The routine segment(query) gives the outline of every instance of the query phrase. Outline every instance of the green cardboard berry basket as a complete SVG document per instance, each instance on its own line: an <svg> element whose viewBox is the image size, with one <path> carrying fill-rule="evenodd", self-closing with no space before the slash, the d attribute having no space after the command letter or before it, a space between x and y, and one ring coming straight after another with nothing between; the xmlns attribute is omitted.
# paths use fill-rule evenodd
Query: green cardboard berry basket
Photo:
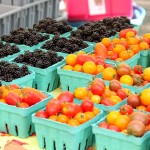
<svg viewBox="0 0 150 150"><path fill-rule="evenodd" d="M17 85L22 86L32 87L33 82L35 78L35 72L31 70L30 72L31 73L25 76L11 81L12 82L8 82L1 80L0 80L3 86L4 85L17 84Z"/></svg>
<svg viewBox="0 0 150 150"><path fill-rule="evenodd" d="M102 77L102 74L101 73L97 75L86 74L86 73L74 71L68 70L63 70L62 67L63 66L59 67L58 66L57 71L60 77L61 86L63 91L70 90L68 91L74 92L74 90L78 87L86 87L84 86L91 82L94 78Z"/></svg>
<svg viewBox="0 0 150 150"><path fill-rule="evenodd" d="M14 55L9 55L5 57L1 58L0 57L0 62L2 60L6 61L10 61L12 58L16 57L23 52L21 51L17 53L12 54Z"/></svg>
<svg viewBox="0 0 150 150"><path fill-rule="evenodd" d="M106 119L105 118L105 117L101 119L96 123L92 125L92 131L95 136L96 142L96 149L99 150L149 150L150 148L150 131L146 132L143 137L137 137L130 135L125 134L118 132L117 132L110 130L98 127L98 124Z"/></svg>
<svg viewBox="0 0 150 150"><path fill-rule="evenodd" d="M34 124L32 122L32 114L45 107L45 106L50 99L54 97L51 94L45 93L48 97L45 99L44 99L38 103L28 108L17 108L19 107L9 105L4 103L0 103L0 131L8 133L12 135L17 136L21 138L26 138L28 137L35 132Z"/></svg>
<svg viewBox="0 0 150 150"><path fill-rule="evenodd" d="M60 83L60 79L58 74L57 73L57 67L58 67L64 64L65 62L64 58L63 60L49 67L44 69L38 68L31 66L27 65L29 70L35 72L35 77L33 81L32 87L33 87L39 90L48 92L53 90L57 88L58 86L59 88ZM15 59L12 59L11 62L15 63L20 66L24 65L21 63L17 63L13 61Z"/></svg>
<svg viewBox="0 0 150 150"><path fill-rule="evenodd" d="M144 68L146 68L150 66L150 59L149 54L150 56L150 50L141 50L140 53L140 58L138 60L138 64L142 66Z"/></svg>
<svg viewBox="0 0 150 150"><path fill-rule="evenodd" d="M50 39L50 38L46 40L41 42L36 45L30 46L18 44L12 43L9 44L11 45L15 45L22 51L30 50L34 50L39 48L43 45L44 45L46 41ZM8 42L2 41L4 44Z"/></svg>
<svg viewBox="0 0 150 150"><path fill-rule="evenodd" d="M52 149L59 150L85 150L90 146L92 146L93 141L92 129L91 124L95 123L96 122L102 117L103 117L103 113L102 111L90 120L76 127L69 126L69 125L46 119L36 117L34 113L32 116L32 121L35 125L35 128L38 141L40 148L44 148L47 150L54 150Z"/></svg>

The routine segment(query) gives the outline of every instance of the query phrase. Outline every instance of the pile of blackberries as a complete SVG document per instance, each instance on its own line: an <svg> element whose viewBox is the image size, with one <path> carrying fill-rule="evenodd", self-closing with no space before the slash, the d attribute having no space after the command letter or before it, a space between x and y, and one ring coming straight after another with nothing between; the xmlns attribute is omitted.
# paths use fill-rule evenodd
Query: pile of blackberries
<svg viewBox="0 0 150 150"><path fill-rule="evenodd" d="M0 58L3 58L9 55L12 55L21 51L19 49L16 45L11 46L11 45L7 43L8 44L2 44L4 43L0 42Z"/></svg>
<svg viewBox="0 0 150 150"><path fill-rule="evenodd" d="M52 18L45 18L47 19L40 20L38 24L34 24L33 27L33 28L35 31L45 33L58 35L68 32L72 30L72 27L67 23L68 22L64 20L60 21L53 20Z"/></svg>
<svg viewBox="0 0 150 150"><path fill-rule="evenodd" d="M8 61L0 61L0 80L2 80L6 82L11 82L11 81L25 76L29 74L30 74L30 73L26 65L24 65L21 67L20 68L17 64L6 62Z"/></svg>
<svg viewBox="0 0 150 150"><path fill-rule="evenodd" d="M85 41L95 42L99 42L105 37L110 37L116 35L116 33L122 30L122 29L133 28L133 25L130 24L130 20L126 17L124 16L119 17L109 18L109 17L104 19L100 21L92 22L85 23L85 24L78 27L76 31L72 31L71 33L71 37L76 37Z"/></svg>
<svg viewBox="0 0 150 150"><path fill-rule="evenodd" d="M39 44L39 43L44 41L48 39L49 37L48 35L42 36L42 35L37 33L31 29L24 28L20 28L16 30L10 32L10 35L5 35L1 36L1 40L9 43L21 44L29 46L31 46Z"/></svg>
<svg viewBox="0 0 150 150"><path fill-rule="evenodd" d="M53 65L54 64L55 64L61 61L64 58L61 56L57 56L57 53L52 51L48 51L46 52L42 50L38 49L33 52L27 51L23 54L20 55L13 60L18 63L22 63L26 65L29 65L34 67L41 68L43 69Z"/></svg>
<svg viewBox="0 0 150 150"><path fill-rule="evenodd" d="M85 48L88 47L88 44L84 42L83 41L83 40L75 38L71 38L69 39L57 36L58 35L55 35L52 40L47 41L42 47L42 48L50 51L61 52L66 53L70 53L68 54L76 52Z"/></svg>

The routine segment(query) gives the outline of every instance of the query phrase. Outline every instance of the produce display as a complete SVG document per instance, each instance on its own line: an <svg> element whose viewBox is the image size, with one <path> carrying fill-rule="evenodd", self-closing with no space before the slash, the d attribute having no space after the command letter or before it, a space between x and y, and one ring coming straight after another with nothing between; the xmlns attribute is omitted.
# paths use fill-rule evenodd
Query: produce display
<svg viewBox="0 0 150 150"><path fill-rule="evenodd" d="M36 113L35 116L43 118L46 118L51 120L56 121L67 124L71 126L79 126L79 125L84 123L91 119L95 116L100 113L100 110L98 108L94 107L94 103L92 101L88 100L83 101L81 105L74 103L73 104L74 99L74 95L70 92L68 91L66 91L62 93L56 98L52 99L48 102L46 106L46 110L41 110Z"/></svg>
<svg viewBox="0 0 150 150"><path fill-rule="evenodd" d="M25 76L29 74L30 74L30 73L27 66L25 65L24 65L21 67L20 67L16 64L5 61L0 61L0 80L7 82L10 82L14 80Z"/></svg>
<svg viewBox="0 0 150 150"><path fill-rule="evenodd" d="M50 38L48 37L50 36L46 35L43 36L39 34L32 29L22 28L20 28L16 30L10 32L10 35L3 35L1 36L1 40L9 43L22 44L20 45L24 44L23 45L31 46L39 44L39 43L44 41Z"/></svg>
<svg viewBox="0 0 150 150"><path fill-rule="evenodd" d="M85 24L78 27L76 31L72 31L71 33L71 37L76 37L85 41L96 42L100 42L104 37L108 37L115 36L117 33L118 32L122 30L122 29L133 28L134 26L130 24L130 20L126 17L122 16L123 17L106 18L102 20L94 22L90 22L86 23Z"/></svg>
<svg viewBox="0 0 150 150"><path fill-rule="evenodd" d="M82 41L81 39L73 38L68 39L63 37L55 36L52 39L52 40L47 41L41 48L51 51L60 52L67 53L71 54L69 53L73 53L86 48L88 47L88 44Z"/></svg>
<svg viewBox="0 0 150 150"><path fill-rule="evenodd" d="M43 69L53 65L54 64L55 64L61 61L62 59L63 61L63 57L62 56L58 56L56 52L50 51L46 51L46 52L40 49L36 49L36 50L32 52L28 51L27 51L24 53L17 56L13 61L18 63L22 63L28 65L39 68L42 68Z"/></svg>
<svg viewBox="0 0 150 150"><path fill-rule="evenodd" d="M14 106L21 108L29 108L31 106L36 104L37 103L38 103L44 99L47 98L47 95L46 95L40 91L30 87L26 87L22 88L15 84L12 84L7 86L5 85L1 86L0 89L0 102L6 103L6 104Z"/></svg>
<svg viewBox="0 0 150 150"><path fill-rule="evenodd" d="M80 72L88 73L89 74L96 75L100 73L104 70L104 68L110 67L113 65L105 63L104 59L101 58L101 55L100 57L95 55L85 54L85 52L84 51L80 51L76 54L69 54L66 58L66 65L63 66L62 69L75 71Z"/></svg>
<svg viewBox="0 0 150 150"><path fill-rule="evenodd" d="M115 80L111 80L108 86L107 86L101 78L96 78L96 79L92 81L93 82L89 85L90 86L86 88L82 87L79 87L75 89L74 94L75 98L79 99L80 100L89 100L97 104L103 104L105 106L111 106L116 105L116 104L121 102L127 98L131 93L131 91L125 88L122 88L121 83L119 81Z"/></svg>
<svg viewBox="0 0 150 150"><path fill-rule="evenodd" d="M134 112L133 108L131 107L130 109L130 105L125 105L121 107L119 111L113 111L109 113L106 117L106 120L102 121L98 126L101 128L103 128L115 131L116 132L120 132L124 134L127 134L132 135L138 137L142 137L146 132L150 130L149 116L148 115L141 112ZM125 112L126 110L126 114Z"/></svg>
<svg viewBox="0 0 150 150"><path fill-rule="evenodd" d="M66 20L58 21L55 20L51 18L46 18L42 20L41 20L36 24L33 25L33 30L39 32L50 34L58 35L63 34L72 30L72 27L68 24Z"/></svg>
<svg viewBox="0 0 150 150"><path fill-rule="evenodd" d="M142 71L142 66L138 65L134 66L133 70L129 65L128 65L124 63L120 63L117 67L118 68L110 68L110 67L103 70L102 73L102 77L104 80L108 80L111 81L113 79L117 79L120 83L125 84L132 86L138 86L140 87L146 85L150 82L149 73L150 75L150 67L146 68L143 70Z"/></svg>
<svg viewBox="0 0 150 150"><path fill-rule="evenodd" d="M21 51L19 49L16 45L11 46L9 43L5 44L4 45L1 41L0 43L0 59L6 57L10 55L12 55Z"/></svg>
<svg viewBox="0 0 150 150"><path fill-rule="evenodd" d="M127 99L127 104L134 108L135 109L142 111L149 112L150 112L150 100L149 102L150 94L150 89L148 88L147 88L142 91L140 92L142 93L136 94L131 94Z"/></svg>
<svg viewBox="0 0 150 150"><path fill-rule="evenodd" d="M79 150L95 149L101 145L106 149L108 148L102 144L110 139L115 140L111 143L120 143L119 139L128 143L132 149L136 150L134 147L136 139L145 143L146 146L149 147L148 142L150 126L150 70L149 52L150 46L150 33L146 33L140 37L128 18L121 15L121 17L107 18L100 21L92 22L88 22L76 28L71 27L66 21L57 21L50 18L46 18L33 25L33 29L27 28L20 28L9 33L11 34L1 36L0 49L0 59L12 55L12 58L6 61L0 60L0 131L10 133L8 134L24 138L29 137L32 133L36 132L40 148L52 149ZM49 92L54 90L59 91L59 95L53 97ZM13 84L10 84L16 79L21 79ZM94 136L96 141L91 143ZM27 75L32 75L33 72L33 76L29 78ZM58 136L63 135L63 138ZM98 141L98 136L101 137ZM129 142L133 140L132 144ZM94 145L94 147L87 148ZM55 88L62 87L59 89Z"/></svg>

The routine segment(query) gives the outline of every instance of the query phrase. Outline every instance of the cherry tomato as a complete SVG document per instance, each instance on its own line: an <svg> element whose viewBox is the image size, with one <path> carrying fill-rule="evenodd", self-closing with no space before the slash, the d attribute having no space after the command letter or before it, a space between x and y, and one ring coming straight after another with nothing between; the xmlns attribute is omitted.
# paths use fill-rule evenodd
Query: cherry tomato
<svg viewBox="0 0 150 150"><path fill-rule="evenodd" d="M83 102L82 100L81 107L83 111L84 112L88 111L92 111L94 106L94 103L90 100L84 100Z"/></svg>
<svg viewBox="0 0 150 150"><path fill-rule="evenodd" d="M17 106L18 104L18 103L22 102L22 100L20 96L16 93L12 92L8 93L8 94L5 98L7 104L12 105L13 105Z"/></svg>
<svg viewBox="0 0 150 150"><path fill-rule="evenodd" d="M107 122L101 122L98 126L102 128L106 128L107 129L109 125Z"/></svg>
<svg viewBox="0 0 150 150"><path fill-rule="evenodd" d="M126 98L127 98L127 96L124 90L123 89L119 89L118 91L117 89L116 95L117 93L117 97L118 95L122 100Z"/></svg>
<svg viewBox="0 0 150 150"><path fill-rule="evenodd" d="M67 102L73 102L74 98L73 92L72 94L70 91L64 91L66 92L62 92L57 98L60 103Z"/></svg>
<svg viewBox="0 0 150 150"><path fill-rule="evenodd" d="M108 128L110 130L116 131L117 132L121 132L121 131L117 126L113 125L109 125Z"/></svg>
<svg viewBox="0 0 150 150"><path fill-rule="evenodd" d="M91 92L95 95L103 96L102 95L104 94L105 90L105 86L101 83L93 83L90 88Z"/></svg>
<svg viewBox="0 0 150 150"><path fill-rule="evenodd" d="M48 118L48 114L43 110L39 110L41 111L36 112L35 116L42 118Z"/></svg>
<svg viewBox="0 0 150 150"><path fill-rule="evenodd" d="M27 103L23 102L22 102L17 106L20 108L29 108L30 107Z"/></svg>
<svg viewBox="0 0 150 150"><path fill-rule="evenodd" d="M42 100L40 96L36 93L32 91L27 91L25 92L24 93L24 97L23 95L22 101L30 105L30 106L35 104L41 101Z"/></svg>
<svg viewBox="0 0 150 150"><path fill-rule="evenodd" d="M133 113L133 107L129 105L126 104L126 105L121 106L120 109L120 113L123 115L131 115L129 114Z"/></svg>
<svg viewBox="0 0 150 150"><path fill-rule="evenodd" d="M148 105L146 111L150 112L150 105Z"/></svg>
<svg viewBox="0 0 150 150"><path fill-rule="evenodd" d="M142 66L138 65L137 65L135 66L134 66L133 70L135 73L136 74L142 74L143 73Z"/></svg>
<svg viewBox="0 0 150 150"><path fill-rule="evenodd" d="M66 102L67 103L63 104L62 111L63 114L65 115L69 118L73 118L77 113L82 112L82 109L78 104Z"/></svg>
<svg viewBox="0 0 150 150"><path fill-rule="evenodd" d="M112 102L107 98L105 98L101 100L101 104L105 105L106 106L113 106Z"/></svg>
<svg viewBox="0 0 150 150"><path fill-rule="evenodd" d="M49 116L54 115L56 115L60 113L62 109L62 105L61 104L58 100L54 99L53 99L49 101L46 106L46 111Z"/></svg>

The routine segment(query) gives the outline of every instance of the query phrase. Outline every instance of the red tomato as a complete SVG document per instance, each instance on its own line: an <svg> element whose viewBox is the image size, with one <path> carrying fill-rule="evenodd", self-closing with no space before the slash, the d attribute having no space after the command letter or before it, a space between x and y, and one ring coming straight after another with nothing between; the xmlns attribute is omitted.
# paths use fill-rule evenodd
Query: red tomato
<svg viewBox="0 0 150 150"><path fill-rule="evenodd" d="M121 131L117 126L113 125L109 125L108 128L109 129L117 132L121 132Z"/></svg>
<svg viewBox="0 0 150 150"><path fill-rule="evenodd" d="M100 78L97 78L93 80L93 83L100 83L104 85L104 88L106 86L104 80Z"/></svg>
<svg viewBox="0 0 150 150"><path fill-rule="evenodd" d="M103 96L102 95L104 94L105 90L105 86L101 83L93 83L90 87L91 92L95 95Z"/></svg>
<svg viewBox="0 0 150 150"><path fill-rule="evenodd" d="M67 102L73 102L74 98L73 92L72 94L70 91L64 91L66 92L62 92L57 98L60 103Z"/></svg>
<svg viewBox="0 0 150 150"><path fill-rule="evenodd" d="M129 31L131 31L135 33L136 36L137 32L135 29L129 28L130 29L125 29L120 31L119 34L120 38L126 38L126 33Z"/></svg>
<svg viewBox="0 0 150 150"><path fill-rule="evenodd" d="M60 113L62 109L62 105L61 104L58 100L54 99L53 99L49 101L46 106L46 111L49 116L54 115L56 115Z"/></svg>
<svg viewBox="0 0 150 150"><path fill-rule="evenodd" d="M95 55L99 55L103 57L101 58L107 58L108 57L107 53L107 49L106 48L103 44L99 42L100 43L96 43L94 50Z"/></svg>
<svg viewBox="0 0 150 150"><path fill-rule="evenodd" d="M112 43L107 47L107 51L112 51L114 47L114 44Z"/></svg>
<svg viewBox="0 0 150 150"><path fill-rule="evenodd" d="M88 111L92 111L94 106L94 103L90 100L84 100L83 102L82 100L81 107L83 111L84 112Z"/></svg>
<svg viewBox="0 0 150 150"><path fill-rule="evenodd" d="M82 112L82 109L78 104L66 102L66 103L63 104L62 111L63 114L70 118L73 118L78 112Z"/></svg>
<svg viewBox="0 0 150 150"><path fill-rule="evenodd" d="M133 113L133 107L129 105L126 104L126 105L121 106L120 109L120 113L123 115L131 115L129 114Z"/></svg>
<svg viewBox="0 0 150 150"><path fill-rule="evenodd" d="M93 58L93 57L86 54L81 54L79 55L78 55L76 60L76 64L83 65L85 62L90 61L94 62L95 64L95 58Z"/></svg>
<svg viewBox="0 0 150 150"><path fill-rule="evenodd" d="M148 105L146 111L150 112L150 105Z"/></svg>
<svg viewBox="0 0 150 150"><path fill-rule="evenodd" d="M30 107L27 103L23 102L22 102L17 106L20 108L29 108Z"/></svg>
<svg viewBox="0 0 150 150"><path fill-rule="evenodd" d="M123 89L119 89L116 93L118 97L119 96L122 100L126 98L127 98L127 96L124 90Z"/></svg>
<svg viewBox="0 0 150 150"><path fill-rule="evenodd" d="M13 105L17 106L19 102L20 104L22 101L21 97L16 93L12 92L11 92L9 93L8 94L5 98L7 104L12 105Z"/></svg>
<svg viewBox="0 0 150 150"><path fill-rule="evenodd" d="M136 74L142 74L143 73L142 66L138 65L137 65L135 66L134 66L133 70L135 73Z"/></svg>
<svg viewBox="0 0 150 150"><path fill-rule="evenodd" d="M146 81L143 81L142 84L143 86L148 84L150 82Z"/></svg>
<svg viewBox="0 0 150 150"><path fill-rule="evenodd" d="M113 67L111 64L106 64L105 63L104 68Z"/></svg>
<svg viewBox="0 0 150 150"><path fill-rule="evenodd" d="M116 53L112 53L109 57L109 59L114 60L116 60L118 58L118 54Z"/></svg>
<svg viewBox="0 0 150 150"><path fill-rule="evenodd" d="M11 90L18 89L20 88L19 85L15 84L10 84L12 85L8 85L10 86Z"/></svg>
<svg viewBox="0 0 150 150"><path fill-rule="evenodd" d="M42 118L48 118L49 117L47 113L45 111L41 110L37 112L36 112L35 116Z"/></svg>
<svg viewBox="0 0 150 150"><path fill-rule="evenodd" d="M100 65L104 66L105 64L105 63L104 59L96 59L96 65Z"/></svg>
<svg viewBox="0 0 150 150"><path fill-rule="evenodd" d="M41 101L42 100L40 96L36 93L32 91L26 91L24 94L24 98L23 96L22 101L30 105L30 106L35 104Z"/></svg>
<svg viewBox="0 0 150 150"><path fill-rule="evenodd" d="M105 99L102 99L100 103L106 106L113 106L112 102L107 98L103 98Z"/></svg>
<svg viewBox="0 0 150 150"><path fill-rule="evenodd" d="M104 128L106 128L107 129L109 125L107 122L101 122L99 125L99 127Z"/></svg>

